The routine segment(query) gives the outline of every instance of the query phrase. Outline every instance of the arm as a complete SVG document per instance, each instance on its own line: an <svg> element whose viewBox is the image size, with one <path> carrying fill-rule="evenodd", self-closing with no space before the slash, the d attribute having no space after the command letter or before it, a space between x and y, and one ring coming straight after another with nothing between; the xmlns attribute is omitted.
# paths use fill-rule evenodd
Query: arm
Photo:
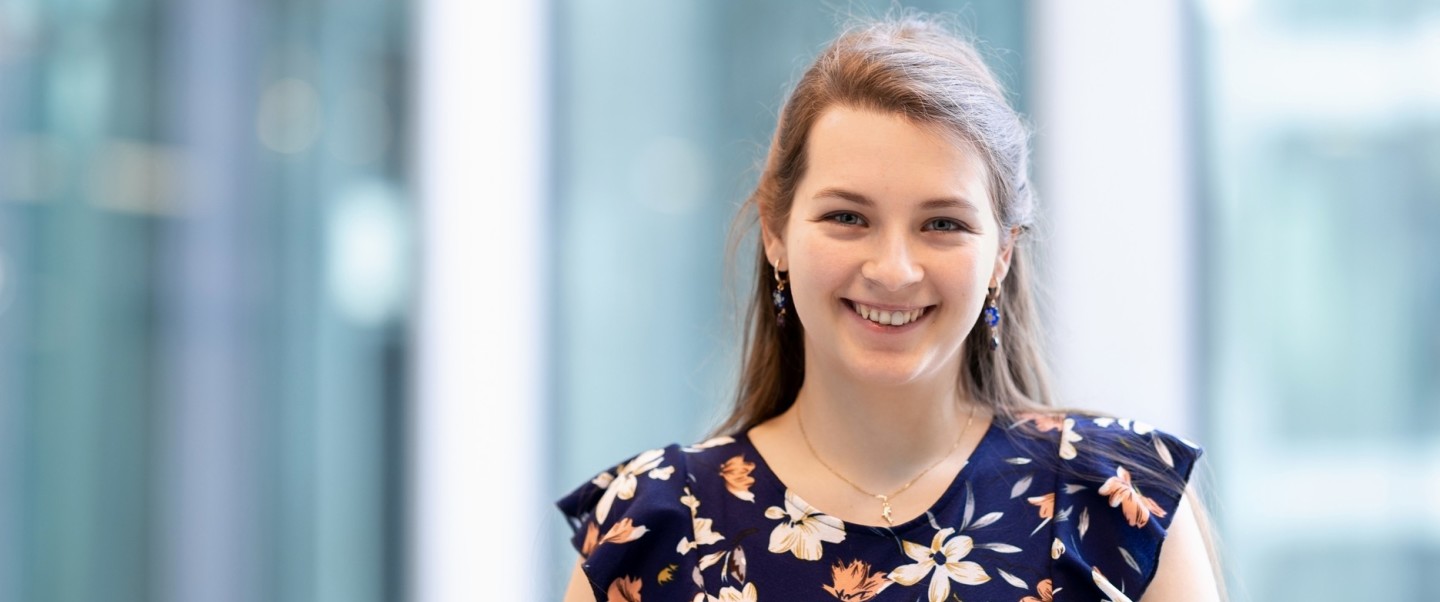
<svg viewBox="0 0 1440 602"><path fill-rule="evenodd" d="M594 596L588 577L584 573L582 569L582 561L578 559L572 572L570 581L563 598L564 602L596 602Z"/></svg>
<svg viewBox="0 0 1440 602"><path fill-rule="evenodd" d="M1194 501L1193 491L1188 488L1177 508L1163 545L1154 578L1142 599L1142 602L1219 601L1222 597L1212 553L1208 521L1203 508Z"/></svg>

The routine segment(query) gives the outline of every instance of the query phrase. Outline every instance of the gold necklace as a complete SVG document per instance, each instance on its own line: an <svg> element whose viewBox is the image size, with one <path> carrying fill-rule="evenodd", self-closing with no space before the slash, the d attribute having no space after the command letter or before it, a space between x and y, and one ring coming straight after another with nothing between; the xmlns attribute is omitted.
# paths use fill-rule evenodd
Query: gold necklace
<svg viewBox="0 0 1440 602"><path fill-rule="evenodd" d="M891 499L904 492L920 479L936 468L939 464L952 455L970 427L976 412L977 406L972 405L971 411L964 427L947 453L939 458L907 483L889 494L877 494L869 491L842 475L821 458L808 437L803 421L803 413L796 407L796 417L804 440L812 456L831 473L858 491L868 496L878 499L882 505L881 515L888 525L894 525L890 503Z"/></svg>

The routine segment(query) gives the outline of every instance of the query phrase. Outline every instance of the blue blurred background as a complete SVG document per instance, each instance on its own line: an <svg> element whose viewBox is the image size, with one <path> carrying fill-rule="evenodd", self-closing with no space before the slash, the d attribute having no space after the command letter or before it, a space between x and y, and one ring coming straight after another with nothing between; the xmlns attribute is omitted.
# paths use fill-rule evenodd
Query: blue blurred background
<svg viewBox="0 0 1440 602"><path fill-rule="evenodd" d="M749 251L730 269L724 254L731 217L753 183L785 89L848 16L882 14L890 2L544 2L237 0L0 0L0 602L517 600L557 598L574 558L552 500L615 462L649 447L701 438L721 415L735 382L736 309ZM1037 247L1056 375L1066 403L1140 418L1206 444L1210 465L1206 483L1235 600L1440 600L1428 576L1440 561L1440 261L1440 3L1432 0L1213 0L1145 2L910 1L916 9L955 12L1036 128L1035 171L1045 213Z"/></svg>

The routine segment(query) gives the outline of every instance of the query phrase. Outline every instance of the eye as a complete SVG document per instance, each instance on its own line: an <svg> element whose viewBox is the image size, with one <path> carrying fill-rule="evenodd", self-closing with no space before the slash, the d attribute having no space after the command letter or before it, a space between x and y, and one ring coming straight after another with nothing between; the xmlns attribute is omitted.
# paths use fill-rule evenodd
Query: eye
<svg viewBox="0 0 1440 602"><path fill-rule="evenodd" d="M956 220L947 218L938 218L927 223L927 229L944 232L963 232L971 230L965 224Z"/></svg>
<svg viewBox="0 0 1440 602"><path fill-rule="evenodd" d="M864 219L857 214L849 212L838 212L827 215L822 219L834 222L841 225L850 226L861 226L865 224Z"/></svg>

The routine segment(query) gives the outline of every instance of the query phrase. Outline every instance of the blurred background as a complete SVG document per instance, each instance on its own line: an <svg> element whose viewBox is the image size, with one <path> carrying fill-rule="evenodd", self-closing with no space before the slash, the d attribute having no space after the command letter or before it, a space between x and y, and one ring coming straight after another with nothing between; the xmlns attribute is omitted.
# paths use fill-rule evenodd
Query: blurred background
<svg viewBox="0 0 1440 602"><path fill-rule="evenodd" d="M735 381L736 304L750 246L730 272L724 252L732 216L754 181L785 90L848 15L883 14L890 2L543 2L239 0L0 0L0 602L519 600L558 598L575 556L552 500L643 448L700 439L723 413ZM1206 482L1236 600L1440 600L1429 576L1440 559L1440 261L1440 0L1206 0L1140 3L989 0L905 4L959 15L1035 127L1035 171L1045 214L1037 248L1057 377L1065 402L1142 419L1206 444L1210 464Z"/></svg>

